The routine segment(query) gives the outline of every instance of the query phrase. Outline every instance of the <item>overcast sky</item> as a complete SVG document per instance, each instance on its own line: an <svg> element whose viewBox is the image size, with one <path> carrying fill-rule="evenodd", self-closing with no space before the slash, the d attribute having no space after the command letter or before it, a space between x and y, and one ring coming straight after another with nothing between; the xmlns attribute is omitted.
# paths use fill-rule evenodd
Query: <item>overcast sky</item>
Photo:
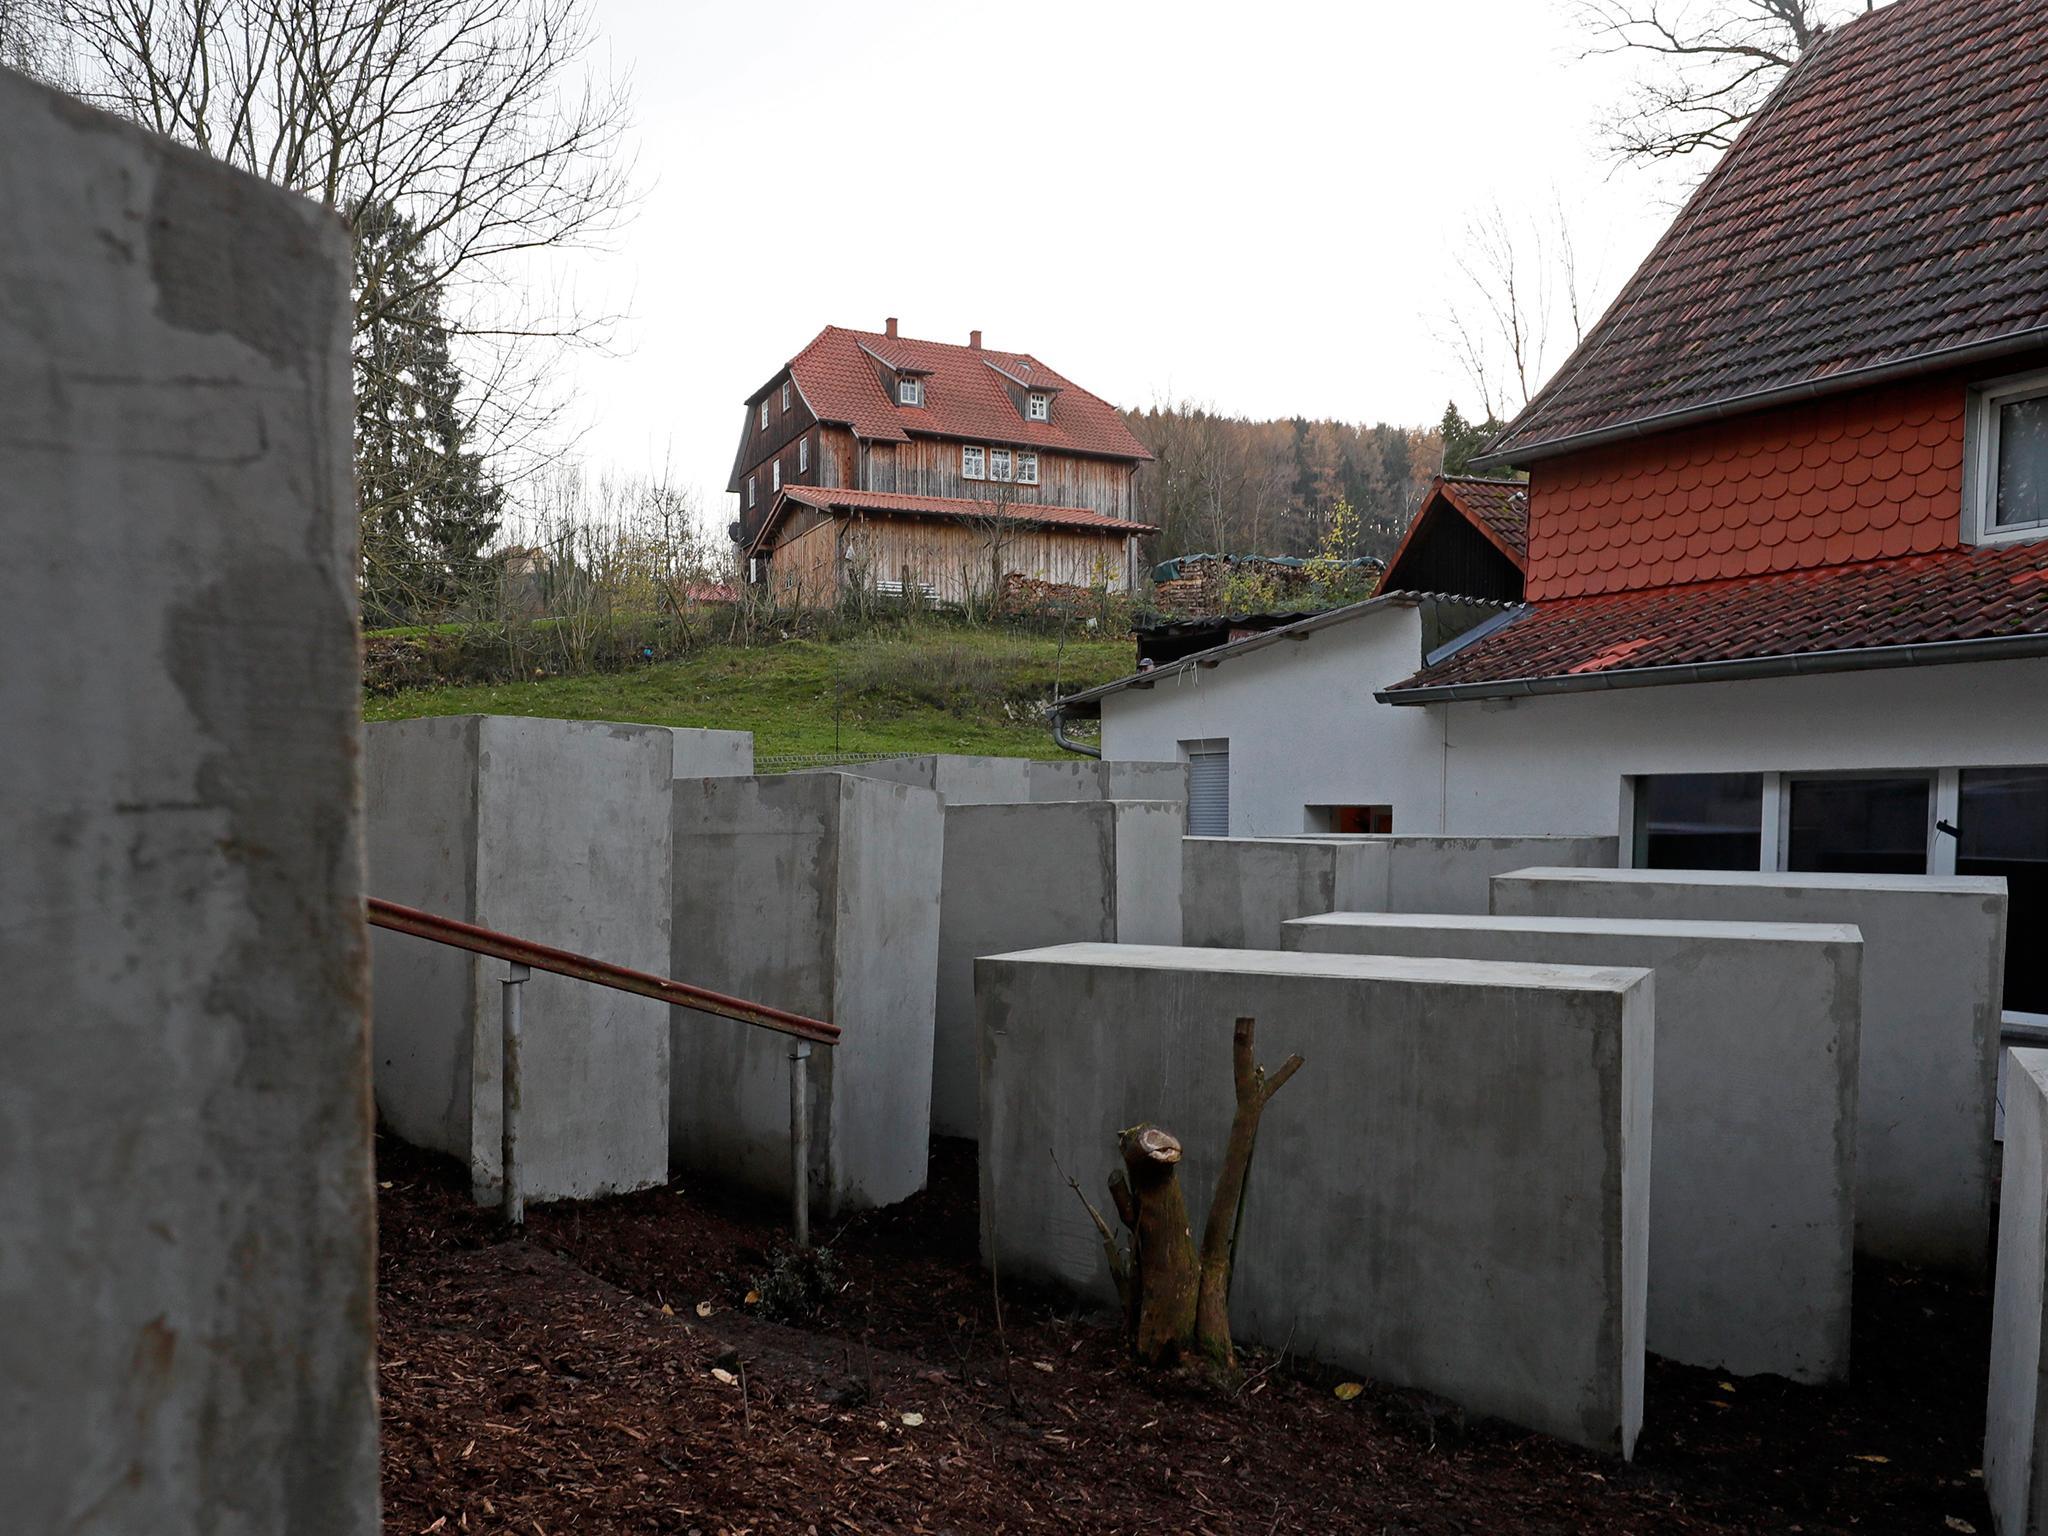
<svg viewBox="0 0 2048 1536"><path fill-rule="evenodd" d="M1610 61L1584 62L1562 0L1361 0L1357 3L1037 0L884 5L787 0L773 8L702 0L591 0L613 63L631 75L644 202L610 254L578 264L577 292L625 311L614 356L574 360L589 466L637 475L669 468L721 527L744 399L827 323L874 329L896 314L906 335L962 341L976 327L991 345L1028 351L1119 406L1188 399L1231 413L1428 424L1453 396L1470 412L1479 403L1438 332L1461 288L1452 259L1467 221L1496 201L1517 221L1563 203L1603 303L1669 220L1674 191L1637 173L1616 173L1599 150L1595 119L1625 78Z"/></svg>

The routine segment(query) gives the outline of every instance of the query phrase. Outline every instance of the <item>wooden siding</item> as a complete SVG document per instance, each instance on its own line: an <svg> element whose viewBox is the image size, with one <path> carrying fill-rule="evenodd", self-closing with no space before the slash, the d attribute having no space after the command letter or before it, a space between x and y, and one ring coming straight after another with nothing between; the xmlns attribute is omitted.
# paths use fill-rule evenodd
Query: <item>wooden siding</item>
<svg viewBox="0 0 2048 1536"><path fill-rule="evenodd" d="M785 372L767 391L768 425L764 430L759 424L759 400L748 403L733 485L739 496L739 515L743 543L753 537L769 509L774 496L772 464L779 458L782 462L783 484L817 484L819 449L814 418L799 391L790 386L790 408L785 412L781 406L781 390L789 375ZM808 472L799 473L797 439L812 434L811 465ZM750 474L758 480L754 507L746 506L746 481Z"/></svg>
<svg viewBox="0 0 2048 1536"><path fill-rule="evenodd" d="M836 601L844 585L903 581L933 589L937 601L963 602L987 592L997 566L986 530L946 519L835 516L781 538L772 551L766 578L779 598L806 606L824 606ZM1012 530L1001 544L1001 569L1037 580L1079 586L1105 585L1115 593L1128 590L1128 541L1123 535L1028 527Z"/></svg>
<svg viewBox="0 0 2048 1536"><path fill-rule="evenodd" d="M992 481L966 479L961 475L963 442L951 439L916 438L906 443L873 443L866 448L866 477L858 488L902 494L953 497L986 497L992 489ZM1038 485L1014 483L1009 487L1016 503L1073 506L1123 518L1132 516L1132 465L1125 461L1093 458L1044 450L1013 450L1038 452L1040 477Z"/></svg>

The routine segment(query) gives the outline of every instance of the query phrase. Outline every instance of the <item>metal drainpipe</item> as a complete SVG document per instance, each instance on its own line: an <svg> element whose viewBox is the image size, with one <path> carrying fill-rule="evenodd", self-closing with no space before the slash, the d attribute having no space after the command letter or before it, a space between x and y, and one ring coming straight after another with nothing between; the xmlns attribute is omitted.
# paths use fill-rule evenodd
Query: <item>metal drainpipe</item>
<svg viewBox="0 0 2048 1536"><path fill-rule="evenodd" d="M516 1228L523 1225L523 1195L518 1158L522 1089L522 1017L521 988L531 975L529 966L509 961L507 972L501 983L501 1216L505 1223Z"/></svg>
<svg viewBox="0 0 2048 1536"><path fill-rule="evenodd" d="M1064 711L1056 702L1051 711L1052 734L1056 743L1066 750L1100 760L1103 755L1100 750L1071 740L1063 733Z"/></svg>

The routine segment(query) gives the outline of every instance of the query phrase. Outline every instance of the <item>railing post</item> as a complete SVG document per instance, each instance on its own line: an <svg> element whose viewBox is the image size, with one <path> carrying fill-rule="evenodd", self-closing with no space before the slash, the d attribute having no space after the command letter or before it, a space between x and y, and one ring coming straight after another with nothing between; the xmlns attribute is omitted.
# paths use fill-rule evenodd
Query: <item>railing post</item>
<svg viewBox="0 0 2048 1536"><path fill-rule="evenodd" d="M523 1225L524 1209L523 1191L519 1174L518 1149L523 1085L521 1056L522 1030L521 986L530 978L530 967L517 962L508 962L506 975L501 982L502 1007L501 1022L501 1171L502 1185L501 1215L504 1222L515 1227Z"/></svg>
<svg viewBox="0 0 2048 1536"><path fill-rule="evenodd" d="M800 1251L809 1247L808 1171L809 1153L808 1096L808 1062L811 1052L810 1041L798 1041L790 1052L789 1059L791 1066L790 1093L792 1178L792 1211L795 1242Z"/></svg>

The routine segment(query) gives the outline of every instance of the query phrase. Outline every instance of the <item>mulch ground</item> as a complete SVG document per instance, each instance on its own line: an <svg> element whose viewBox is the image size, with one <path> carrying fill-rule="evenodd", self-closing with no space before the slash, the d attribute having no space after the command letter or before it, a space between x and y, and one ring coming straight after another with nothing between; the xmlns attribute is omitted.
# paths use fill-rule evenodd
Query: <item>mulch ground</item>
<svg viewBox="0 0 2048 1536"><path fill-rule="evenodd" d="M1293 1360L1254 1354L1237 1390L1131 1366L1106 1320L1049 1296L1003 1291L1000 1327L988 1277L977 1264L972 1146L938 1143L931 1189L911 1202L822 1231L841 1265L840 1290L801 1327L767 1320L750 1300L782 1247L783 1211L684 1184L614 1200L534 1208L524 1237L508 1239L472 1204L456 1165L380 1141L380 1350L386 1532L689 1533L734 1536L774 1533L1315 1533L1914 1532L1991 1532L1979 1470L1989 1319L1986 1291L1901 1271L1859 1270L1852 1384L1817 1390L1766 1377L1734 1380L1652 1359L1638 1456L1628 1465L1408 1394L1371 1387L1347 1402L1332 1393L1339 1378Z"/></svg>

